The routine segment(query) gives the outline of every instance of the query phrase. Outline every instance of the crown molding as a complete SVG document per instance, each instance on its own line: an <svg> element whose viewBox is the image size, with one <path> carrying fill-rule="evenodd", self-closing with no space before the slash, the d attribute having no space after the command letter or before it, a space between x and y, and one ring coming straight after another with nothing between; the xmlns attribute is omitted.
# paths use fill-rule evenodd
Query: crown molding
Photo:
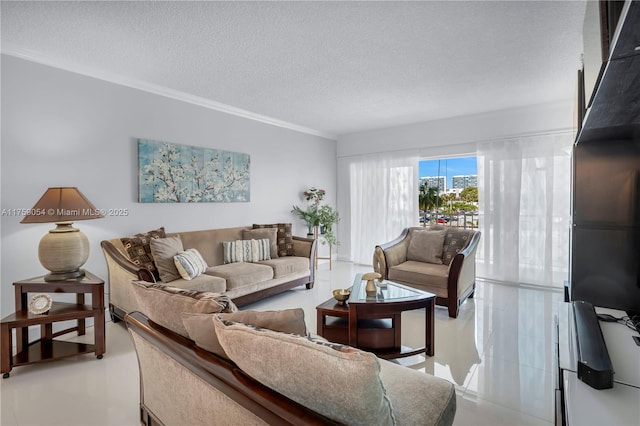
<svg viewBox="0 0 640 426"><path fill-rule="evenodd" d="M315 129L309 128L255 113L191 94L135 79L112 73L87 67L47 56L3 41L2 46L2 54L63 70L116 84L184 102L232 115L267 124L295 131L333 140L337 140L337 135Z"/></svg>

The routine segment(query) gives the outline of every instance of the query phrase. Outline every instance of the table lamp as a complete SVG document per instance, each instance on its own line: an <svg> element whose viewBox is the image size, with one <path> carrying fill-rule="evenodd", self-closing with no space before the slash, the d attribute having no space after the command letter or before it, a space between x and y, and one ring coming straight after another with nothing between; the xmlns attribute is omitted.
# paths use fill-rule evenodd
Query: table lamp
<svg viewBox="0 0 640 426"><path fill-rule="evenodd" d="M89 253L89 242L85 234L72 226L74 221L95 219L104 217L100 212L76 187L54 187L48 189L31 210L29 214L25 216L21 223L56 223L56 228L51 230L40 241L38 252L40 263L51 272L44 276L45 281L60 281L83 278L85 272L79 268L87 261Z"/></svg>

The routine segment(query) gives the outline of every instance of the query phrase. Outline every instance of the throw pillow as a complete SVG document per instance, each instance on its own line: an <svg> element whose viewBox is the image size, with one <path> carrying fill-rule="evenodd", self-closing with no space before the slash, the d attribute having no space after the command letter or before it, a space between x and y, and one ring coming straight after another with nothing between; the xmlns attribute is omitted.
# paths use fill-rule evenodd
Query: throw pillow
<svg viewBox="0 0 640 426"><path fill-rule="evenodd" d="M262 239L260 240L245 240L227 241L223 242L223 260L225 264L229 263L244 262L256 262L270 259L270 254L269 239Z"/></svg>
<svg viewBox="0 0 640 426"><path fill-rule="evenodd" d="M191 248L174 256L174 263L181 277L186 280L190 280L202 274L207 270L208 266L202 256L197 249Z"/></svg>
<svg viewBox="0 0 640 426"><path fill-rule="evenodd" d="M174 256L183 251L184 250L180 235L175 236L155 239L150 239L150 247L154 262L159 274L161 281L166 282L173 281L180 278L181 276L174 262Z"/></svg>
<svg viewBox="0 0 640 426"><path fill-rule="evenodd" d="M136 234L130 237L121 238L121 242L126 250L131 262L141 268L146 268L153 274L156 279L159 279L159 274L155 265L153 256L151 252L150 245L151 239L164 238L166 237L164 227L144 233Z"/></svg>
<svg viewBox="0 0 640 426"><path fill-rule="evenodd" d="M258 229L243 230L243 240L249 240L253 239L257 240L262 239L268 239L270 244L270 256L272 260L279 257L278 253L277 230L276 228L264 228Z"/></svg>
<svg viewBox="0 0 640 426"><path fill-rule="evenodd" d="M341 423L369 425L391 425L395 423L391 406L380 378L380 363L374 354L334 343L318 341L311 338L277 332L222 319L215 316L214 325L221 345L232 360L247 374L266 386L311 409Z"/></svg>
<svg viewBox="0 0 640 426"><path fill-rule="evenodd" d="M156 283L134 280L132 282L134 293L141 311L152 321L187 338L188 334L183 324L181 316L183 312L196 313L209 313L236 312L237 308L229 297L218 293L191 291Z"/></svg>
<svg viewBox="0 0 640 426"><path fill-rule="evenodd" d="M185 327L188 332L189 338L195 341L196 345L223 358L230 359L218 341L212 315L219 315L223 319L265 328L270 330L300 335L306 335L307 333L303 309L297 308L277 311L264 311L262 312L249 310L223 314L204 314L182 313L182 320Z"/></svg>
<svg viewBox="0 0 640 426"><path fill-rule="evenodd" d="M277 228L277 233L278 255L281 257L286 256L290 256L294 254L293 244L292 227L292 223L279 223L275 224L253 224L253 229L270 228Z"/></svg>
<svg viewBox="0 0 640 426"><path fill-rule="evenodd" d="M416 261L427 263L442 264L442 259L443 247L445 235L445 231L425 230L418 230L412 229L410 232L410 239L407 251L407 260Z"/></svg>
<svg viewBox="0 0 640 426"><path fill-rule="evenodd" d="M443 247L442 263L446 265L449 265L458 252L466 247L475 231L470 230L450 228L445 233L445 237Z"/></svg>

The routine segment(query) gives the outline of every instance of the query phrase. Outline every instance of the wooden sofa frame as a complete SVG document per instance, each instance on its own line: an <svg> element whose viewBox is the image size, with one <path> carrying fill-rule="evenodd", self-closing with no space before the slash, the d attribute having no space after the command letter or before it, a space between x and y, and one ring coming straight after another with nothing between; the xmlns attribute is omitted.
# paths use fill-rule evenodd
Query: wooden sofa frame
<svg viewBox="0 0 640 426"><path fill-rule="evenodd" d="M216 356L198 347L191 341L151 321L138 311L125 316L125 322L130 333L134 333L155 347L215 390L223 393L242 407L269 424L278 425L335 425L340 424L289 399L254 380L232 363ZM145 403L144 378L140 375L140 420L142 425L148 426L164 424Z"/></svg>

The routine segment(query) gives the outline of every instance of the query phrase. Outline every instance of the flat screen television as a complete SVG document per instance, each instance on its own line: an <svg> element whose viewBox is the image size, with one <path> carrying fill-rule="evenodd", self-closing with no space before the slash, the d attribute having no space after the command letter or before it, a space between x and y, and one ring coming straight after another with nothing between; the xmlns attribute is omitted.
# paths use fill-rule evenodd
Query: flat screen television
<svg viewBox="0 0 640 426"><path fill-rule="evenodd" d="M582 300L598 306L622 310L634 314L640 314L640 139L625 140L605 140L577 144L574 148L573 216L570 285L571 300Z"/></svg>

